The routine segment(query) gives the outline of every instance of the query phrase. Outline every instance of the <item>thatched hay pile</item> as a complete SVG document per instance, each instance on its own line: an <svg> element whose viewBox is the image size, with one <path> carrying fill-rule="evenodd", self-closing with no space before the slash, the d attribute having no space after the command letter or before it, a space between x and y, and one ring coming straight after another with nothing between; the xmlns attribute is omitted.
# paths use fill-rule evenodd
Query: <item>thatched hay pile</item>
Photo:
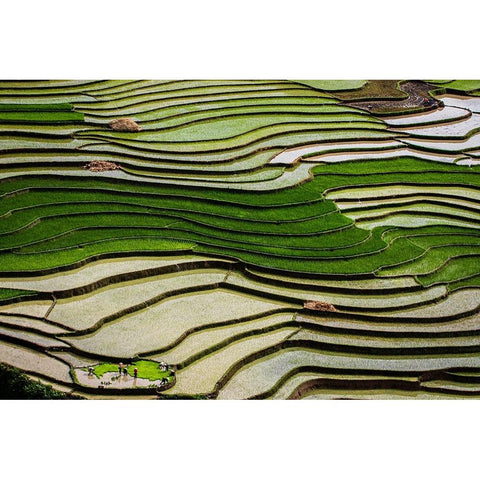
<svg viewBox="0 0 480 480"><path fill-rule="evenodd" d="M83 168L93 172L100 172L114 170L121 168L116 164L112 162L104 161L91 161L83 167Z"/></svg>
<svg viewBox="0 0 480 480"><path fill-rule="evenodd" d="M113 130L123 132L138 132L143 129L133 120L129 118L119 118L111 121L109 125Z"/></svg>
<svg viewBox="0 0 480 480"><path fill-rule="evenodd" d="M306 309L318 311L332 312L336 312L337 311L335 307L331 304L326 302L318 301L305 301L304 304L304 308Z"/></svg>

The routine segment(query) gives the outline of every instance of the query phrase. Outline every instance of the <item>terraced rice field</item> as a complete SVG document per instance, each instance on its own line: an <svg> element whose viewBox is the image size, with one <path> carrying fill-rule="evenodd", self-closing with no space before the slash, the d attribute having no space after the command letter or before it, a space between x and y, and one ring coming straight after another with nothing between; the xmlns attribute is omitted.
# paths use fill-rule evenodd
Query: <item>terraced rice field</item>
<svg viewBox="0 0 480 480"><path fill-rule="evenodd" d="M480 394L480 81L419 82L242 80L180 81L56 81L0 81L0 361L23 369L32 376L92 398L119 397L252 399L307 398L471 398ZM151 366L164 361L175 373L173 382L156 393L149 377L131 380L133 363ZM127 116L142 128L138 131L116 131L108 123ZM93 366L117 384L100 392L102 375L87 375L88 366ZM128 363L128 375L116 381L114 363ZM109 162L106 168L95 171L93 162Z"/></svg>

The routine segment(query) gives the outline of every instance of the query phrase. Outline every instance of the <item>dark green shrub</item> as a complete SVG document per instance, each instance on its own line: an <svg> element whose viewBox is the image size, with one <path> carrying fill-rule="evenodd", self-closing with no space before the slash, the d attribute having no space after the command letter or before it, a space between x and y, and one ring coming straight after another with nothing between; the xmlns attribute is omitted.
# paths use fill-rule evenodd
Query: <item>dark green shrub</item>
<svg viewBox="0 0 480 480"><path fill-rule="evenodd" d="M23 372L16 368L0 363L0 399L80 399L81 397L60 392L49 385L45 385L37 381L33 381Z"/></svg>

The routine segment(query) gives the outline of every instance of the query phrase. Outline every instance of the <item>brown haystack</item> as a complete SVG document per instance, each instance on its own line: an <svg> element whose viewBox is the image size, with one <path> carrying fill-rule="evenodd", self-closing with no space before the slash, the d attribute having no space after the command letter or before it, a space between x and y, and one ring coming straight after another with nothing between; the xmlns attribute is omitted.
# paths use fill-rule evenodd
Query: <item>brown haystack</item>
<svg viewBox="0 0 480 480"><path fill-rule="evenodd" d="M138 132L143 129L133 120L129 118L119 118L111 121L109 125L113 130L123 132Z"/></svg>
<svg viewBox="0 0 480 480"><path fill-rule="evenodd" d="M112 162L104 161L91 161L83 167L83 168L93 172L100 172L114 170L121 168L116 164Z"/></svg>
<svg viewBox="0 0 480 480"><path fill-rule="evenodd" d="M337 311L335 307L331 304L326 302L318 301L305 301L304 304L304 308L306 309L318 311L335 312Z"/></svg>

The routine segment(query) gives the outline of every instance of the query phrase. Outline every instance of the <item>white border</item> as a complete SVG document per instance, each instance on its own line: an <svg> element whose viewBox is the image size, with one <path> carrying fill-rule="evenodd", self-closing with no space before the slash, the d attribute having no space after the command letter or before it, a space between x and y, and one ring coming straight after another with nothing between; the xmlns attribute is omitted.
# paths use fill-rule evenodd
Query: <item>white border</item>
<svg viewBox="0 0 480 480"><path fill-rule="evenodd" d="M236 2L221 0L141 0L83 0L74 3L63 0L16 0L1 5L2 16L0 78L73 78L78 79L101 78L312 78L316 79L355 78L448 78L450 74L458 78L478 78L478 68L473 49L478 43L477 17L468 2L444 3L431 0L404 0L394 3L381 0L335 0L328 2L313 0L243 0Z"/></svg>

